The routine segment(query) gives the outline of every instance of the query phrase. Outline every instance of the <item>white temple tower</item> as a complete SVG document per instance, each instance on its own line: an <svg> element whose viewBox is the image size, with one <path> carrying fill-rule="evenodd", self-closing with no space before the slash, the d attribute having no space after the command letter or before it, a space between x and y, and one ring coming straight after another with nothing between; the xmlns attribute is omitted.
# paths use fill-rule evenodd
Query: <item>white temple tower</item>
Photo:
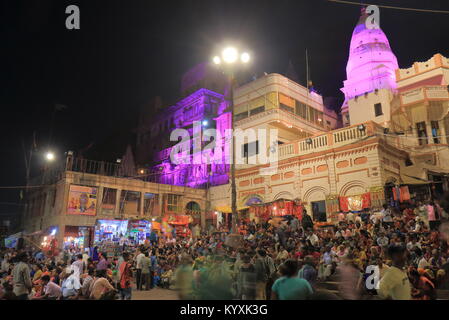
<svg viewBox="0 0 449 320"><path fill-rule="evenodd" d="M343 123L346 125L359 123L370 120L380 123L384 123L389 121L389 102L397 87L396 82L395 70L398 69L397 59L392 51L388 40L386 36L379 26L369 28L366 23L368 16L364 7L362 9L361 16L353 32L350 47L349 57L346 70L347 78L344 82L344 86L341 90L345 95L345 100L342 106ZM360 101L361 97L365 97L365 101Z"/></svg>

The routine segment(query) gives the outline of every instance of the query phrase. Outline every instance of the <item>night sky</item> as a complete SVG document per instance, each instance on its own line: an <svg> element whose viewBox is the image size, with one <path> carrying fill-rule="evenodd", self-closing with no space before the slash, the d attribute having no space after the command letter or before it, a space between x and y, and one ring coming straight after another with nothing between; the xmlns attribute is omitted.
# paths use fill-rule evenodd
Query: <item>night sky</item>
<svg viewBox="0 0 449 320"><path fill-rule="evenodd" d="M221 1L207 0L152 1L148 0L107 1L93 0L84 1L46 0L33 1L3 0L0 4L0 103L3 114L1 118L1 187L25 185L25 167L22 140L28 149L35 130L38 149L43 153L47 148L52 127L52 148L61 156L67 150L79 150L92 143L99 144L114 132L130 132L136 125L140 107L157 94L167 101L174 101L179 95L181 75L191 67L210 58L216 45L226 40L238 41L254 52L253 73L272 72L285 73L290 60L299 76L301 84L305 85L305 48L309 51L311 77L317 90L325 97L332 96L342 100L339 89L345 79L345 70L351 35L359 16L360 8L356 6L332 3L325 0L225 0ZM402 68L408 67L415 61L425 61L437 52L449 57L449 15L381 9L381 26L386 34ZM416 0L369 0L370 3L429 9L449 10L449 2L445 0L420 1ZM0 214L12 213L18 210L18 206L4 204L19 202L19 189L0 189ZM79 5L81 12L81 30L67 30L65 8L72 4ZM55 104L66 105L67 109L56 112L52 126L52 116ZM37 168L41 163L42 155L37 154L33 161Z"/></svg>

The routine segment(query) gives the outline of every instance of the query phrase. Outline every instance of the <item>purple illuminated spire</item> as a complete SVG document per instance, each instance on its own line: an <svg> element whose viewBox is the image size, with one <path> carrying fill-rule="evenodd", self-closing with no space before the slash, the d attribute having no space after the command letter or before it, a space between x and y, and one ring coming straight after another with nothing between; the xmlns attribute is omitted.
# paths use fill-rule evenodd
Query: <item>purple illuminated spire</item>
<svg viewBox="0 0 449 320"><path fill-rule="evenodd" d="M397 59L391 49L388 39L382 30L378 27L371 29L366 27L367 14L365 8L362 8L361 17L353 32L350 47L350 52L346 70L348 79L344 82L344 86L341 90L345 95L345 101L343 105L343 112L347 105L347 101L359 95L379 89L386 89L395 90L397 86L396 84L395 71L398 67Z"/></svg>

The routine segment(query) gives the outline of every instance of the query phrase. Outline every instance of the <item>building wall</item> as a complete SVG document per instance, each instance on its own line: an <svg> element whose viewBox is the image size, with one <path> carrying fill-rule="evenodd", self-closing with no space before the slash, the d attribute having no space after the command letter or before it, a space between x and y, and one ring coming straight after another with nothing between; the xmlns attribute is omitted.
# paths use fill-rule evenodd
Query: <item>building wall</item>
<svg viewBox="0 0 449 320"><path fill-rule="evenodd" d="M366 93L348 101L350 121L351 125L362 123L368 121L373 121L387 128L390 121L391 109L391 104L393 99L393 95L392 91L385 89L381 89L370 93ZM376 117L375 110L375 105L379 103L381 104L382 114Z"/></svg>
<svg viewBox="0 0 449 320"><path fill-rule="evenodd" d="M392 175L399 180L400 172L400 163L404 163L406 154L389 146L384 139L374 136L375 124L371 122L366 124L366 133L357 133L357 127L351 127L313 138L317 140L325 138L322 145L312 142L310 147L303 139L281 148L290 150L289 152L283 151L278 163L278 170L267 176L260 176L260 169L264 166L256 165L239 166L237 172L237 189L239 206L244 206L247 200L252 197L257 197L268 203L281 198L293 200L298 198L304 203L309 215L311 211L311 202L331 199L336 197L358 195L368 192L378 192ZM384 159L388 159L390 165L382 167ZM328 219L332 218L332 212L328 212Z"/></svg>
<svg viewBox="0 0 449 320"><path fill-rule="evenodd" d="M171 194L181 195L180 212L177 214L185 214L185 208L189 202L193 201L199 204L201 212L201 220L204 225L206 210L206 190L151 183L133 179L120 178L66 171L55 185L43 188L28 195L29 199L45 199L45 205L41 206L39 210L25 210L24 217L24 230L29 233L47 229L53 226L59 227L58 238L58 243L62 244L65 226L94 226L97 220L106 219L149 219L170 213L165 210L162 202L164 195ZM97 199L96 212L95 216L72 215L67 213L70 185L78 185L94 187L98 188ZM140 211L130 214L120 214L119 210L120 194L123 190L140 192ZM101 211L104 188L111 188L117 190L116 201L115 206L112 212L106 213L102 209ZM143 193L153 193L159 195L159 209L151 213L151 215L144 215L143 202L144 200ZM56 198L52 197L56 189Z"/></svg>

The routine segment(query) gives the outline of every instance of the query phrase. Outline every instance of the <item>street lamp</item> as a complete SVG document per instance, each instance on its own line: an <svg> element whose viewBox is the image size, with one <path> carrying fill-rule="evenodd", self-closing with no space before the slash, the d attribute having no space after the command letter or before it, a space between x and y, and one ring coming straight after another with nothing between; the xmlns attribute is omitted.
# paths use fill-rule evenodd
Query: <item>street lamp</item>
<svg viewBox="0 0 449 320"><path fill-rule="evenodd" d="M237 49L233 47L226 47L222 52L221 57L217 55L218 56L214 56L212 60L214 64L219 65L223 63L228 64L233 64L239 61L239 53ZM240 62L245 64L251 61L250 55L248 52L244 52L240 54Z"/></svg>
<svg viewBox="0 0 449 320"><path fill-rule="evenodd" d="M235 150L234 127L234 91L236 83L234 73L234 69L237 64L246 64L250 62L251 58L249 53L245 52L239 53L238 49L234 47L227 47L222 50L221 56L214 56L212 60L215 65L220 65L225 73L229 76L229 80L231 85L230 92L230 105L229 110L231 111L232 117L231 126L232 124L232 151L231 174L231 204L233 227L234 228L235 223L238 219L237 204L236 183L235 174Z"/></svg>
<svg viewBox="0 0 449 320"><path fill-rule="evenodd" d="M46 160L49 161L53 161L55 158L55 156L53 152L49 151L48 151L45 156Z"/></svg>

